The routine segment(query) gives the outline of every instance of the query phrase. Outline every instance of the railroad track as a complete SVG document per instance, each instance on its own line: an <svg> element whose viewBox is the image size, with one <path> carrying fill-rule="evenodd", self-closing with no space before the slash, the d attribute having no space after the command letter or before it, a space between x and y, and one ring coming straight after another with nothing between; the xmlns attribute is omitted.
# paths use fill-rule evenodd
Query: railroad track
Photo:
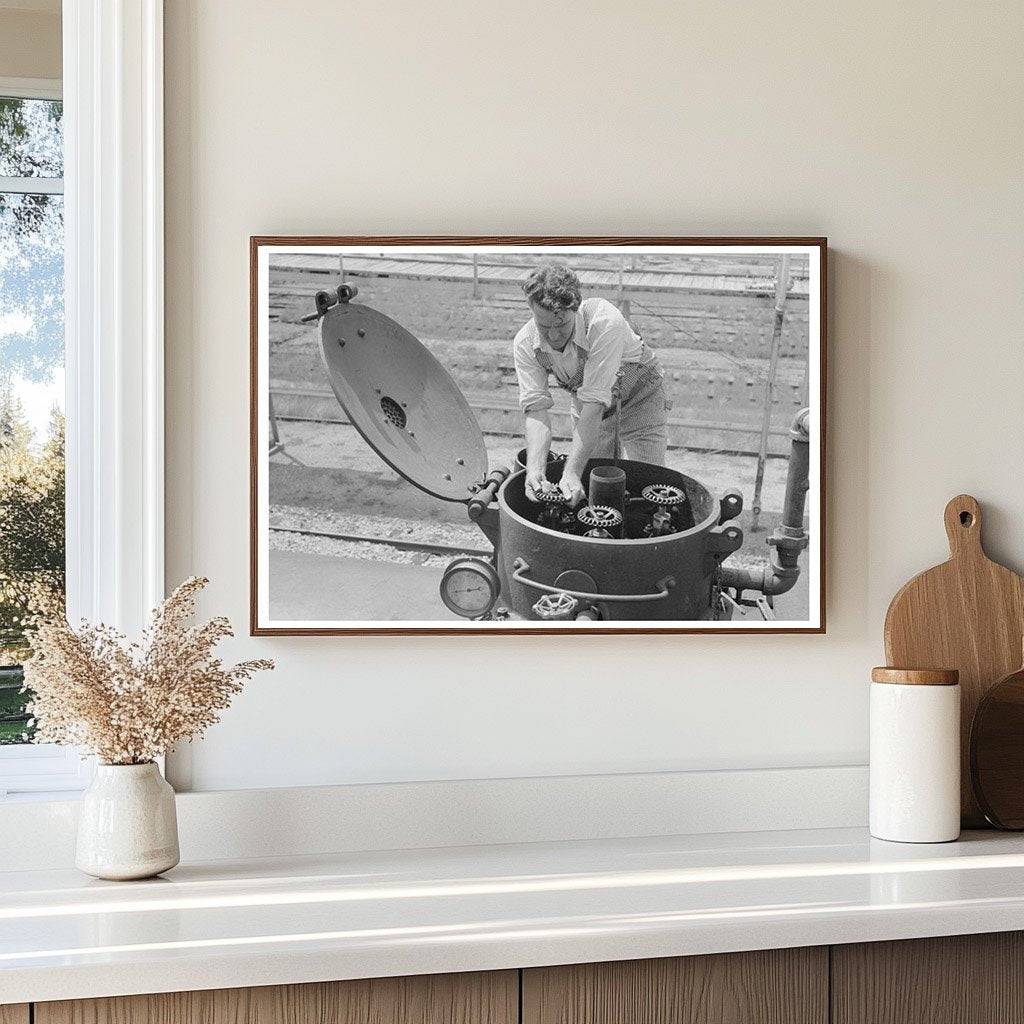
<svg viewBox="0 0 1024 1024"><path fill-rule="evenodd" d="M420 551L434 554L467 555L490 557L494 551L463 546L459 546L420 541L399 540L400 539L294 528L269 526L271 532L294 534L311 537L331 539L355 543L364 543L392 547L401 550Z"/></svg>

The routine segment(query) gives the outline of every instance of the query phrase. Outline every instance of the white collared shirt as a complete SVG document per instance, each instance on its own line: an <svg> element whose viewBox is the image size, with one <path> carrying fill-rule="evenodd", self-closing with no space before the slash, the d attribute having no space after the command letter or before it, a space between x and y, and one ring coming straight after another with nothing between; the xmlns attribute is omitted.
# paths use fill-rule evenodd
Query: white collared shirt
<svg viewBox="0 0 1024 1024"><path fill-rule="evenodd" d="M595 400L609 409L613 401L612 390L621 366L626 363L650 363L654 357L617 308L606 299L596 297L584 300L576 314L575 330L572 338L562 351L555 350L544 341L532 317L517 333L514 343L514 359L520 394L520 405L524 412L551 409L553 402L549 387L548 371L537 358L537 352L543 351L557 379L563 384L577 375L584 359L583 380L574 397L574 404Z"/></svg>

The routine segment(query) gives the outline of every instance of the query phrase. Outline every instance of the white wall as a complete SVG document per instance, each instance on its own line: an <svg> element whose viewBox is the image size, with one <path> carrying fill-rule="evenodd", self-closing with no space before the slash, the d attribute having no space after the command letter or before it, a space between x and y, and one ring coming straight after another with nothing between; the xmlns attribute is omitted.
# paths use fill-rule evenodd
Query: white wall
<svg viewBox="0 0 1024 1024"><path fill-rule="evenodd" d="M230 653L276 657L278 672L255 682L192 757L193 784L198 789L531 774L860 763L866 759L866 680L881 654L881 626L889 596L910 574L946 556L941 509L951 495L968 490L983 500L989 553L1024 568L1024 401L1024 301L1021 296L1024 159L1024 8L1018 3L864 0L858 3L545 2L277 0L167 1L168 477L168 582L199 570L214 579L206 609L227 612L242 631L247 620L247 237L254 233L825 234L831 239L828 632L824 637L404 638L237 640Z"/></svg>

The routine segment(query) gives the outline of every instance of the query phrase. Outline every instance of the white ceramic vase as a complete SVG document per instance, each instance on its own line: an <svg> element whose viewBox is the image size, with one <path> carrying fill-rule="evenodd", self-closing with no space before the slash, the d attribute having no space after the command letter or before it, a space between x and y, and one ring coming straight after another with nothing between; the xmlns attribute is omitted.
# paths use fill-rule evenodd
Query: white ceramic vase
<svg viewBox="0 0 1024 1024"><path fill-rule="evenodd" d="M136 765L98 765L92 783L82 796L78 829L76 864L81 871L99 878L114 880L127 880L151 877L175 866L180 860L174 790L162 776L156 764L151 763Z"/></svg>

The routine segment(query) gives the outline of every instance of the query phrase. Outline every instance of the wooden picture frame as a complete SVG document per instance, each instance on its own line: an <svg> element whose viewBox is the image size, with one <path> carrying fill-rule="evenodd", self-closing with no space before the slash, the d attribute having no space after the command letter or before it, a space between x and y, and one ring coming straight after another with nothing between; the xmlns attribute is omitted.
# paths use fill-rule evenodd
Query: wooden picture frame
<svg viewBox="0 0 1024 1024"><path fill-rule="evenodd" d="M475 634L502 635L529 634L685 634L824 633L826 628L826 525L825 476L827 384L827 239L820 237L672 237L422 236L253 236L250 242L250 633L255 636L432 635ZM507 290L482 302L513 310L519 321L529 322L530 310L524 296L521 311L509 295L510 288L518 293L519 279L528 272L517 261L556 255L582 267L581 279L588 276L583 260L593 260L597 265L595 280L612 280L602 267L619 260L617 297L621 300L635 288L631 282L645 279L695 281L693 295L719 296L724 304L734 298L740 303L729 306L728 317L745 322L758 319L745 335L734 324L715 329L725 339L742 336L748 344L752 332L764 338L763 315L776 317L770 350L751 361L726 350L735 343L724 340L721 351L705 340L712 314L700 319L700 312L683 308L669 313L661 312L647 300L634 303L654 312L638 314L655 324L659 316L669 325L683 323L688 316L702 325L700 338L684 325L682 339L706 346L688 351L697 353L697 361L713 354L725 369L708 372L708 402L719 386L731 397L721 399L732 408L738 408L740 384L746 404L741 425L709 420L677 417L669 420L669 430L708 430L712 437L744 436L744 451L737 450L737 456L757 455L757 480L764 480L767 466L778 470L779 446L785 443L779 417L780 393L794 408L800 395L807 403L802 413L808 453L807 525L808 543L800 557L807 586L804 619L752 619L688 618L684 620L625 619L616 617L625 606L594 601L589 607L593 613L604 618L538 621L514 613L523 606L520 598L508 619L478 621L335 618L282 617L273 613L270 601L270 536L273 529L276 543L313 535L329 545L366 544L403 551L413 548L424 551L432 558L447 546L426 541L403 541L391 534L380 538L320 529L303 530L293 526L270 526L270 488L271 458L275 458L275 478L285 480L301 471L287 440L276 432L282 417L274 414L274 397L288 401L330 402L325 387L302 389L289 380L289 386L271 394L272 381L269 368L271 319L270 284L272 266L275 277L275 326L286 323L296 330L294 345L303 352L294 362L301 367L311 367L313 337L318 321L337 306L338 313L367 308L373 324L397 322L418 341L419 335L416 323L404 322L392 307L396 304L407 312L412 306L394 297L403 295L398 284L403 281L434 282L430 268L418 277L402 263L426 256L425 262L438 262L438 273L447 274L444 287L454 287L454 282L473 288L473 299L459 298L460 306L479 301L481 284L486 289L490 273ZM785 387L777 379L784 330L790 333L789 348L798 353L800 327L792 327L791 321L801 320L798 312L786 312L787 297L796 295L807 302L806 366L802 369L790 367ZM748 616L755 603L748 590L735 587L717 589L725 574L719 574L710 591L711 614L726 614L726 599L733 600L732 614ZM346 451L361 443L352 426L367 440L368 432L358 421L364 412L351 417L343 403L339 417L325 420L312 416L291 415L286 421L292 426L309 419L313 430L330 422L335 430L347 426ZM369 284L371 295L383 286L390 299L380 310L356 301L348 308L345 288L338 292L338 284ZM503 589L510 577L536 588L538 594L560 589L529 578L529 566L518 576L510 565L502 565L504 546L490 559L500 572L494 574ZM292 571L291 591L299 602L308 599L300 582L311 572L327 586L327 577L317 571L317 564L305 563ZM759 451L749 452L755 432L750 408L759 404L763 411ZM376 596L389 590L382 582L378 571L355 593ZM677 445L687 456L700 452L709 458L726 456L731 450L721 451L711 442L702 448ZM774 296L758 268L770 258L778 260L779 271L774 274ZM756 561L751 569L730 570L729 580L733 582L762 578ZM583 597L605 597L611 602L628 600L609 594L607 585L598 595L570 589L577 606ZM396 484L396 491L407 486L398 474L412 478L400 462L387 485ZM648 267L661 260L656 272L621 270L627 257L634 260L633 266ZM748 370L754 362L767 374L761 397L754 393L761 378ZM340 469L318 468L325 480L335 481L346 478ZM684 368L665 375L694 390ZM797 271L782 271L806 256L806 284ZM340 404L347 382L334 378L330 381ZM771 614L772 599L764 596L757 606L762 614ZM404 584L396 582L396 602L405 606ZM300 306L309 323L309 335L301 335ZM759 522L758 527L764 534L766 558L778 537L768 544L768 533ZM668 290L673 298L692 294L682 287ZM506 264L516 263L518 275L506 276ZM512 484L501 507L511 507ZM330 555L320 554L324 565L334 565ZM506 397L501 412L507 418L509 404ZM774 493L779 494L778 475L775 471ZM502 372L507 389L509 377L506 366ZM304 281L307 274L310 284L306 299ZM645 579L645 594L655 584ZM468 256L472 255L472 279L468 267ZM339 373L324 362L329 375ZM668 358L672 351L654 348ZM793 383L802 371L803 385ZM741 380L743 365L749 365L745 378ZM439 597L436 607L447 615ZM496 614L503 606L498 604L488 614ZM729 375L729 365L737 366L737 372ZM747 276L751 283L733 280ZM633 307L624 303L627 317ZM655 605L656 594L646 596ZM720 522L730 517L723 510ZM755 266L744 270L744 261ZM563 413L552 410L552 419ZM716 268L724 270L719 276L713 272ZM304 512L296 512L301 523ZM724 524L719 532L730 532ZM729 554L719 559L728 563ZM377 427L370 423L369 434ZM714 434L716 430L733 434ZM667 590L658 592L664 599ZM283 585L275 593L285 592ZM672 588L679 580L671 579ZM688 376L699 377L703 371ZM283 555L274 556L279 563Z"/></svg>

